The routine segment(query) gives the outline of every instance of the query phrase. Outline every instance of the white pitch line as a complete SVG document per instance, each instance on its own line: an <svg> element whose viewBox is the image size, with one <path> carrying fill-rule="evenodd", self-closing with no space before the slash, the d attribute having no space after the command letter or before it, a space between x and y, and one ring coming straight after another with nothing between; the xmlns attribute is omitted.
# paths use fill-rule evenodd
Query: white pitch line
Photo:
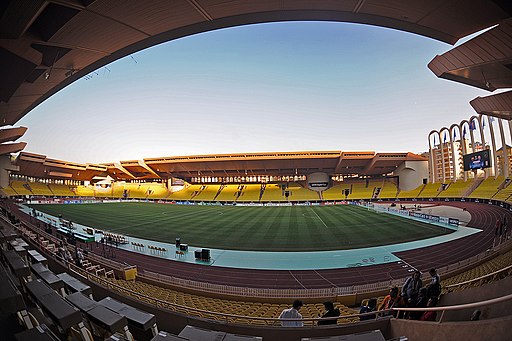
<svg viewBox="0 0 512 341"><path fill-rule="evenodd" d="M322 219L321 219L313 208L311 208L311 209L315 215L316 215L319 220L320 218L320 220L327 229L328 227Z"/></svg>

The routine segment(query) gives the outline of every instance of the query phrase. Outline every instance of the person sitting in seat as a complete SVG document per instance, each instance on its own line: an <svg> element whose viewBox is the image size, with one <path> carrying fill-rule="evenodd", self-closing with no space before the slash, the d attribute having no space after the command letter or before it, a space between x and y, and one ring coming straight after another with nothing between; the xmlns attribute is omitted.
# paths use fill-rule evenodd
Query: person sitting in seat
<svg viewBox="0 0 512 341"><path fill-rule="evenodd" d="M394 307L403 307L404 305L402 298L399 294L399 292L398 287L393 287L391 288L390 289L389 294L385 296L384 300L381 303L378 308L378 310L386 310L390 309ZM382 315L380 316L387 316L391 314L391 312L385 312L380 314ZM396 317L395 311L393 314Z"/></svg>
<svg viewBox="0 0 512 341"><path fill-rule="evenodd" d="M376 298L371 298L366 306L362 306L359 313L361 314L366 313L372 312L376 310L377 300ZM366 320L375 319L375 314L370 315L360 316L360 319L361 321Z"/></svg>
<svg viewBox="0 0 512 341"><path fill-rule="evenodd" d="M436 321L437 313L436 311L427 311L425 312L424 312L420 319L420 321ZM437 297L434 296L430 298L427 304L427 307L434 307L436 306L438 301Z"/></svg>
<svg viewBox="0 0 512 341"><path fill-rule="evenodd" d="M336 317L340 316L340 312L338 308L335 308L333 302L329 301L327 301L323 303L326 310L326 312L320 317L324 318L331 317ZM331 319L329 320L319 320L317 324L320 325L324 325L337 324L337 319Z"/></svg>
<svg viewBox="0 0 512 341"><path fill-rule="evenodd" d="M427 288L423 287L422 289L421 287L419 294L416 299L414 303L414 307L417 308L422 308L426 307L428 303L429 297L427 292L428 292ZM409 318L414 320L418 320L422 317L423 313L424 312L410 312L409 317Z"/></svg>
<svg viewBox="0 0 512 341"><path fill-rule="evenodd" d="M283 310L280 315L279 318L281 321L281 326L286 327L302 327L303 325L303 321L290 321L287 319L302 319L302 315L299 312L299 310L303 305L302 301L298 300L295 300L292 305L292 308L286 309Z"/></svg>

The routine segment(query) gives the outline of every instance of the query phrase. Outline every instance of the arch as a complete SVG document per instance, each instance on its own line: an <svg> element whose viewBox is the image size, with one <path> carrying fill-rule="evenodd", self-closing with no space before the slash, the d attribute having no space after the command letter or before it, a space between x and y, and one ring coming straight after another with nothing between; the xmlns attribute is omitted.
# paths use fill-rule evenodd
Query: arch
<svg viewBox="0 0 512 341"><path fill-rule="evenodd" d="M479 114L479 117L482 122L485 122L484 119L487 119L487 121L490 133L490 145L493 156L493 163L492 168L494 171L494 177L496 177L499 175L497 158L496 139L495 141L494 126L493 128L491 117L487 115ZM482 133L483 135L483 130Z"/></svg>
<svg viewBox="0 0 512 341"><path fill-rule="evenodd" d="M481 120L478 116L474 115L470 117L469 121L470 127L474 122L474 129L470 129L470 133L472 146L472 152L476 152L475 147L474 130L476 130L476 124L478 124L479 131L480 135L480 141L484 146L485 144L485 138L483 134L482 124Z"/></svg>
<svg viewBox="0 0 512 341"><path fill-rule="evenodd" d="M508 146L506 142L505 132L504 129L503 125L503 121L501 118L497 118L502 146L503 160L504 163L503 168L503 175L507 178L509 177L510 169L510 164L508 152Z"/></svg>
<svg viewBox="0 0 512 341"><path fill-rule="evenodd" d="M466 139L465 137L467 132L470 130L469 127L469 121L467 120L463 120L459 123L459 127L461 134L462 154L465 155L469 153L468 149L467 151ZM464 181L468 181L468 175L469 171L463 171L463 177Z"/></svg>

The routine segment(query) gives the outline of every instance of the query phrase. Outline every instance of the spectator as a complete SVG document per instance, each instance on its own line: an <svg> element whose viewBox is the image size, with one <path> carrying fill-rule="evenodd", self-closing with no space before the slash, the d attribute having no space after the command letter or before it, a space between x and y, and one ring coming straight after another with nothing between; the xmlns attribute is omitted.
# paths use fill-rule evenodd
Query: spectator
<svg viewBox="0 0 512 341"><path fill-rule="evenodd" d="M324 318L331 317L336 317L340 316L340 312L338 308L335 308L333 302L329 301L327 301L323 303L326 310L326 312L320 317ZM337 320L336 319L333 319L329 320L319 320L317 324L320 325L324 325L337 324Z"/></svg>
<svg viewBox="0 0 512 341"><path fill-rule="evenodd" d="M298 300L295 300L292 305L292 308L286 309L283 310L280 315L279 318L281 321L281 326L286 327L301 327L303 326L303 322L298 320L296 321L288 321L288 319L302 319L302 315L299 312L299 310L303 305L302 301Z"/></svg>
<svg viewBox="0 0 512 341"><path fill-rule="evenodd" d="M440 277L437 273L436 269L433 268L429 270L429 273L431 277L431 282L427 286L427 293L428 297L436 296L437 298L441 293Z"/></svg>
<svg viewBox="0 0 512 341"><path fill-rule="evenodd" d="M493 243L493 247L499 245L501 237L502 231L503 233L502 226L502 221L499 219L496 220L495 229L495 237Z"/></svg>
<svg viewBox="0 0 512 341"><path fill-rule="evenodd" d="M508 238L509 240L510 230L511 230L508 225L508 222L507 215L505 215L504 214L502 223L503 227L504 238L505 242Z"/></svg>
<svg viewBox="0 0 512 341"><path fill-rule="evenodd" d="M399 307L403 306L403 301L401 297L400 295L399 297L399 291L397 287L392 287L389 292L389 293L384 299L381 303L378 308L378 310L386 310L390 309L394 307ZM386 312L381 314L383 315L381 316L387 316L391 314L390 312Z"/></svg>
<svg viewBox="0 0 512 341"><path fill-rule="evenodd" d="M427 288L421 288L418 296L415 302L414 303L414 307L417 308L423 308L427 306L430 295L429 297ZM409 318L414 320L418 320L422 317L423 313L424 312L410 312L409 317Z"/></svg>
<svg viewBox="0 0 512 341"><path fill-rule="evenodd" d="M377 300L376 298L371 298L368 302L366 306L362 306L359 313L361 314L366 313L372 312L376 310ZM360 316L360 319L361 321L366 320L375 319L376 315L374 314L370 315Z"/></svg>
<svg viewBox="0 0 512 341"><path fill-rule="evenodd" d="M421 274L419 271L415 271L405 282L402 288L402 297L404 300L406 307L414 306L414 302L415 302L418 295L420 289L423 285L421 278Z"/></svg>
<svg viewBox="0 0 512 341"><path fill-rule="evenodd" d="M59 247L57 253L57 258L64 262L67 260L67 255L66 250L62 241L61 241L59 245Z"/></svg>
<svg viewBox="0 0 512 341"><path fill-rule="evenodd" d="M435 311L428 311L424 312L420 319L422 321L435 321L437 316L437 312ZM430 298L427 304L427 307L435 307L437 304L438 299L435 296Z"/></svg>
<svg viewBox="0 0 512 341"><path fill-rule="evenodd" d="M80 248L77 247L76 250L75 259L75 263L78 267L82 267L84 259L84 256Z"/></svg>

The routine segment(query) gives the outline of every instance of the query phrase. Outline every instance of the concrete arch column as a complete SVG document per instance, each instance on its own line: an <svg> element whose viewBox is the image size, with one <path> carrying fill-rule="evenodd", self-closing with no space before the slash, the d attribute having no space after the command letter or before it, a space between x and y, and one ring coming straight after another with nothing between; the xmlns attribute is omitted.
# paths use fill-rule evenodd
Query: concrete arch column
<svg viewBox="0 0 512 341"><path fill-rule="evenodd" d="M477 116L471 116L469 120L469 128L471 144L472 153L476 152L475 143L474 132L475 131L471 129L471 125L474 121L475 127L477 123L479 125L479 129L481 132L481 126L480 121L479 121Z"/></svg>
<svg viewBox="0 0 512 341"><path fill-rule="evenodd" d="M480 118L484 123L485 121L483 120L487 119L487 121L490 133L490 140L489 142L492 149L491 149L493 153L493 163L492 169L494 169L494 177L496 177L499 175L498 172L497 155L495 139L494 130L491 120L489 116L480 114ZM482 130L482 134L483 136L483 132Z"/></svg>
<svg viewBox="0 0 512 341"><path fill-rule="evenodd" d="M436 133L439 138L439 142L440 140L440 135L438 131L437 130L433 130L428 134L429 154L429 170L430 168L429 180L430 184L435 182L435 175L434 162L435 162L434 158L434 154L433 150L435 146L435 135ZM434 146L433 146L431 141L431 137L434 133Z"/></svg>
<svg viewBox="0 0 512 341"><path fill-rule="evenodd" d="M501 142L502 142L503 160L504 163L503 168L503 174L507 179L509 176L509 171L510 164L508 152L508 148L506 143L505 134L503 126L503 120L499 118L495 118L498 120L498 124L500 132Z"/></svg>
<svg viewBox="0 0 512 341"><path fill-rule="evenodd" d="M484 136L481 117L475 115L470 117L469 121L470 125L474 122L476 128L476 124L478 124L478 127L480 135L482 146L485 146L485 136ZM471 139L472 147L472 152L476 152L474 134L474 130L470 130ZM477 170L473 170L475 179L477 176ZM486 178L488 175L486 171L485 174L484 172Z"/></svg>
<svg viewBox="0 0 512 341"><path fill-rule="evenodd" d="M467 125L468 131L469 134L469 124L468 120L462 120L459 124L459 128L461 133L460 138L460 139L462 146L462 153L463 155L468 154L468 151L466 145L466 140L462 133L464 130L465 125ZM463 169L463 180L466 181L468 180L468 171L464 171Z"/></svg>
<svg viewBox="0 0 512 341"><path fill-rule="evenodd" d="M441 138L443 134L443 131L450 135L450 129L446 127L442 127L439 132L440 136L441 156L442 158L442 182L445 183L446 179L446 172L445 153L445 148L446 144L443 139L441 142ZM446 155L449 160L449 155L447 150ZM449 135L450 139L451 141L451 137Z"/></svg>
<svg viewBox="0 0 512 341"><path fill-rule="evenodd" d="M459 158L457 157L457 153L455 149L455 138L454 134L456 130L454 129L459 129L459 137L460 141L462 140L460 127L456 124L452 124L449 129L450 133L451 148L452 152L452 157L453 171L452 180L456 182L458 173L457 171Z"/></svg>

